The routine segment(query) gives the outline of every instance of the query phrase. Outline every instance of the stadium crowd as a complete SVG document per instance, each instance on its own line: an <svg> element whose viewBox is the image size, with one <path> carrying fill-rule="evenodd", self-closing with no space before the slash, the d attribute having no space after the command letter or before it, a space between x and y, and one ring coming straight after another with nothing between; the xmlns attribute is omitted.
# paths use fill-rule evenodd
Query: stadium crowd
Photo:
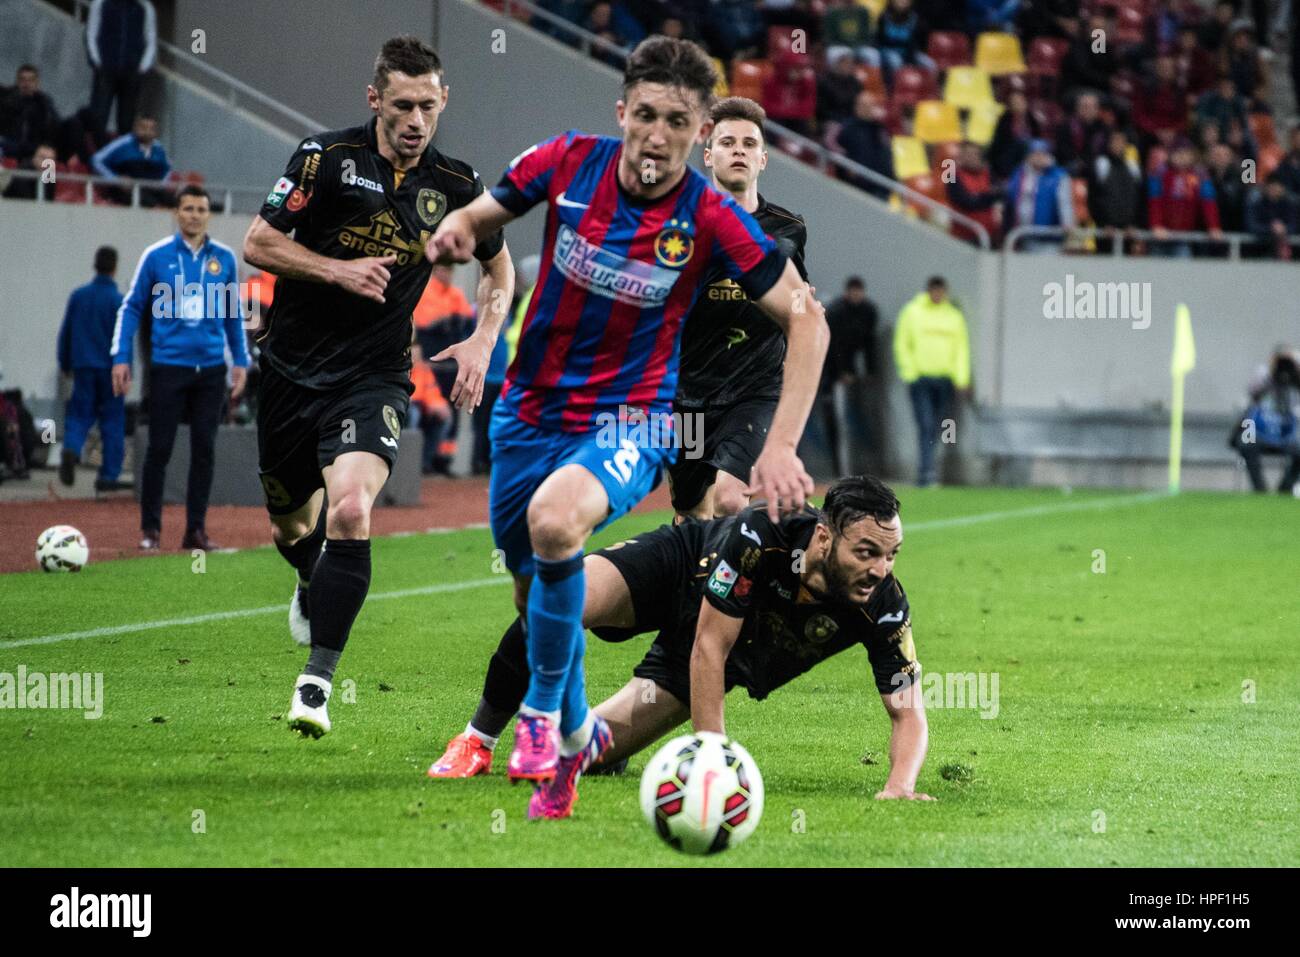
<svg viewBox="0 0 1300 957"><path fill-rule="evenodd" d="M1285 240L1300 231L1300 124L1283 129L1272 109L1274 45L1285 33L1295 45L1294 5L1288 3L1270 20L1268 3L1195 0L889 0L538 0L550 17L534 17L532 25L572 44L578 39L555 18L582 27L616 47L629 48L650 32L700 40L714 56L727 91L760 101L773 121L978 223L997 246L1015 226L1098 227L1100 238L1068 237L1064 245L1073 252L1107 252L1120 240L1130 254L1225 255L1224 245L1162 240L1168 233L1249 233L1242 255L1290 259L1295 249ZM953 234L972 241L976 231L916 202L893 204L950 225ZM831 166L832 172L887 200L888 185ZM782 148L811 163L820 162L817 150L791 138ZM1063 240L1030 236L1017 249L1061 248ZM605 61L619 59L605 47L592 50ZM1155 241L1142 243L1132 234L1149 229ZM1292 85L1300 77L1292 55Z"/></svg>

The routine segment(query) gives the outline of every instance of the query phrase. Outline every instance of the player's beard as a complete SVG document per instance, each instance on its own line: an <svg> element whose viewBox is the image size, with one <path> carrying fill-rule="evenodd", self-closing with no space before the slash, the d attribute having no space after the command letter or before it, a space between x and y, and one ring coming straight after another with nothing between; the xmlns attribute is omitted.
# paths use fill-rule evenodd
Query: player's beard
<svg viewBox="0 0 1300 957"><path fill-rule="evenodd" d="M870 600L879 581L871 581L872 591L862 602L855 599L855 588L863 580L849 571L838 558L838 536L830 544L824 562L823 572L829 597L836 602L858 607Z"/></svg>

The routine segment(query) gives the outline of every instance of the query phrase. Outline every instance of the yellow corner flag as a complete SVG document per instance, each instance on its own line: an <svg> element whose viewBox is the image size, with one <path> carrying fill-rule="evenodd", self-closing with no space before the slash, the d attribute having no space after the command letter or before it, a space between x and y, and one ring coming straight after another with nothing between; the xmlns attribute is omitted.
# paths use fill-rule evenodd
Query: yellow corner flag
<svg viewBox="0 0 1300 957"><path fill-rule="evenodd" d="M1171 370L1173 389L1171 410L1169 473L1169 491L1176 494L1180 488L1184 387L1185 376L1195 368L1195 346L1189 310L1186 304L1179 304L1177 308Z"/></svg>

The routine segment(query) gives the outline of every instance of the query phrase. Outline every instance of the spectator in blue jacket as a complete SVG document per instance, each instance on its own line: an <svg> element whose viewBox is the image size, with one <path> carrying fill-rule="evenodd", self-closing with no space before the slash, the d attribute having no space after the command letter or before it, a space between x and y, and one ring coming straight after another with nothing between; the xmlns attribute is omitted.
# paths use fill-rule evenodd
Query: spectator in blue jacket
<svg viewBox="0 0 1300 957"><path fill-rule="evenodd" d="M97 175L112 178L121 177L151 180L164 180L172 169L164 148L158 138L158 124L156 119L142 115L136 119L131 132L108 143L92 157L92 168ZM142 200L150 200L151 196L142 194ZM124 193L119 201L127 201Z"/></svg>
<svg viewBox="0 0 1300 957"><path fill-rule="evenodd" d="M65 427L59 475L63 484L71 487L89 429L98 421L102 444L102 462L95 485L97 491L108 491L127 487L118 481L123 461L125 417L123 397L115 395L110 372L111 363L110 346L122 297L114 279L118 258L117 249L104 245L96 251L94 259L95 279L77 289L70 295L58 337L57 354L60 373L73 378L73 391L65 411Z"/></svg>
<svg viewBox="0 0 1300 957"><path fill-rule="evenodd" d="M1291 259L1291 252L1287 238L1300 232L1300 205L1287 193L1283 179L1275 170L1267 177L1263 189L1252 192L1246 204L1245 213L1246 229L1260 241L1267 257L1282 259Z"/></svg>
<svg viewBox="0 0 1300 957"><path fill-rule="evenodd" d="M124 396L130 388L133 339L146 307L152 316L149 404L149 442L142 471L141 508L142 550L160 548L163 484L181 416L187 413L191 431L191 456L187 492L187 525L181 548L206 550L216 547L206 535L205 518L214 470L215 441L227 383L226 348L232 356L230 399L236 402L244 388L249 358L244 332L245 300L239 287L236 252L206 235L211 202L204 188L191 184L179 190L176 209L178 232L151 245L142 254L118 314L112 342L114 393Z"/></svg>
<svg viewBox="0 0 1300 957"><path fill-rule="evenodd" d="M1007 232L1019 226L1040 226L1072 229L1076 225L1071 181L1066 171L1056 164L1047 140L1036 139L1030 142L1026 160L1015 171L1007 182L1003 226ZM1025 251L1037 251L1059 249L1062 243L1061 237L1036 236L1024 238L1020 248Z"/></svg>
<svg viewBox="0 0 1300 957"><path fill-rule="evenodd" d="M86 26L87 54L94 73L90 108L99 138L105 139L109 112L115 100L117 108L116 132L120 135L131 129L135 119L136 106L142 78L154 65L157 47L155 10L149 0L92 0Z"/></svg>

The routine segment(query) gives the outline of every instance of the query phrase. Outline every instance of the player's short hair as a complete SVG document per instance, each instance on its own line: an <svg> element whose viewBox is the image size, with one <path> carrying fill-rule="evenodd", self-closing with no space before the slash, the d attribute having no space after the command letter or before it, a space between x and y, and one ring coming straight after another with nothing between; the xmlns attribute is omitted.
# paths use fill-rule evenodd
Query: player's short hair
<svg viewBox="0 0 1300 957"><path fill-rule="evenodd" d="M927 281L926 287L928 291L935 288L940 288L947 289L947 283L944 277L939 275L933 275Z"/></svg>
<svg viewBox="0 0 1300 957"><path fill-rule="evenodd" d="M207 199L211 206L211 197L208 191L204 187L194 183L190 183L180 188L175 195L175 204L178 209L184 198L192 196Z"/></svg>
<svg viewBox="0 0 1300 957"><path fill-rule="evenodd" d="M646 39L637 45L628 58L623 81L624 100L633 86L642 83L654 83L683 88L695 93L706 110L710 107L718 77L711 59L702 47L692 41L658 35Z"/></svg>
<svg viewBox="0 0 1300 957"><path fill-rule="evenodd" d="M427 44L414 35L404 35L391 38L384 43L375 62L372 84L381 95L387 87L389 74L393 72L399 72L409 76L422 76L429 73L436 74L441 84L443 68L437 53Z"/></svg>
<svg viewBox="0 0 1300 957"><path fill-rule="evenodd" d="M899 514L900 504L893 490L874 476L865 475L843 477L833 483L828 490L822 510L823 520L836 534L844 534L850 526L868 517L883 525Z"/></svg>
<svg viewBox="0 0 1300 957"><path fill-rule="evenodd" d="M98 248L94 256L94 271L98 274L108 275L116 271L118 259L118 252L114 247L105 245Z"/></svg>
<svg viewBox="0 0 1300 957"><path fill-rule="evenodd" d="M726 120L742 120L752 122L758 127L761 141L763 137L763 124L766 119L766 112L760 104L746 97L732 96L720 99L713 103L709 113L715 129L717 124ZM711 149L714 133L711 132L705 145Z"/></svg>
<svg viewBox="0 0 1300 957"><path fill-rule="evenodd" d="M39 77L40 75L40 70L36 65L29 63L23 63L16 68L15 73L15 78L18 74L27 73L32 73Z"/></svg>

